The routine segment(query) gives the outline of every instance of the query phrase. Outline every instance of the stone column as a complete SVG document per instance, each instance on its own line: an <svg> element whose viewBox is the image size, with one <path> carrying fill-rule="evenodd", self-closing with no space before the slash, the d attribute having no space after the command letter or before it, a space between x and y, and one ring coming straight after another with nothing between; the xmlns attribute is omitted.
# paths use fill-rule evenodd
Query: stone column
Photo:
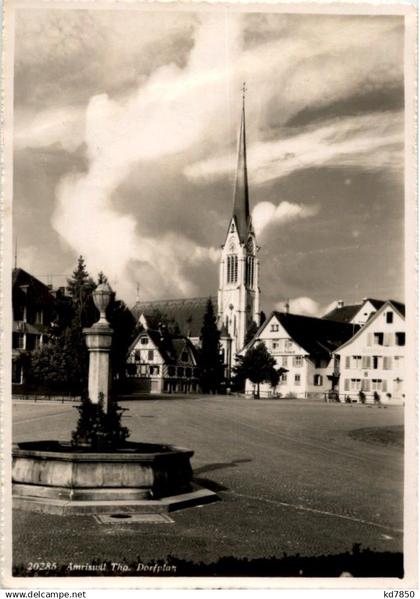
<svg viewBox="0 0 420 599"><path fill-rule="evenodd" d="M104 411L108 410L110 379L110 353L113 332L106 318L106 310L109 303L112 291L107 283L103 283L98 286L93 293L93 297L95 305L100 313L100 318L92 327L84 329L83 332L86 338L86 342L89 352L89 372L88 385L89 397L92 403L98 403L100 392L104 397Z"/></svg>

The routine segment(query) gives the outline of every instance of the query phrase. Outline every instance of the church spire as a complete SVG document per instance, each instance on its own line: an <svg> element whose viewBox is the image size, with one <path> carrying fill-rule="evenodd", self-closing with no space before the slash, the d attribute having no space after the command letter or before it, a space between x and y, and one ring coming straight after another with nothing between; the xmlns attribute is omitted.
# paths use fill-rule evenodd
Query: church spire
<svg viewBox="0 0 420 599"><path fill-rule="evenodd" d="M242 90L242 110L238 149L238 156L234 196L233 216L235 219L239 237L242 243L246 242L247 236L251 226L251 221L249 205L249 195L247 169L246 144L245 113L245 98L246 86L244 82Z"/></svg>

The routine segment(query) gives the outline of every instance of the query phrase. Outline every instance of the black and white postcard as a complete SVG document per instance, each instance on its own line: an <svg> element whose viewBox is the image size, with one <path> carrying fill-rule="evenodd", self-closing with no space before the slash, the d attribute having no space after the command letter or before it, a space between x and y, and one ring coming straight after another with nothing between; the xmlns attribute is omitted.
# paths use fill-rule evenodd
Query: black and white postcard
<svg viewBox="0 0 420 599"><path fill-rule="evenodd" d="M3 585L7 588L199 588L347 588L414 589L417 583L416 298L415 96L416 9L410 4L132 2L8 0L5 5L3 30L2 355L3 509Z"/></svg>

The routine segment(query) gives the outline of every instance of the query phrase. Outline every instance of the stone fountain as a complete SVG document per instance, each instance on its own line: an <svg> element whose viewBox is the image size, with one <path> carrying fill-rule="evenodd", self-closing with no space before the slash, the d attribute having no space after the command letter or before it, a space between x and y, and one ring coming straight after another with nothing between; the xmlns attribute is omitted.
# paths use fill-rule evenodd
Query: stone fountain
<svg viewBox="0 0 420 599"><path fill-rule="evenodd" d="M111 450L93 450L89 448L55 440L21 442L12 447L12 487L14 507L29 510L62 515L66 514L161 513L217 500L216 494L193 483L190 460L194 452L188 449L167 445L126 442ZM106 318L106 312L112 292L107 283L99 285L93 294L95 304L100 314L99 320L91 327L83 330L89 352L89 397L94 404L102 397L105 412L110 408L110 353L113 332Z"/></svg>

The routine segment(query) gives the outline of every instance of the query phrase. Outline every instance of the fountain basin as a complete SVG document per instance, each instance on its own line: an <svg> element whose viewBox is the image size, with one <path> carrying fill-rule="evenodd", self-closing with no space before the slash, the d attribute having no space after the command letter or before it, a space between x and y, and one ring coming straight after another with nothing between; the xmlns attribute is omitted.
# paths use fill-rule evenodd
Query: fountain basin
<svg viewBox="0 0 420 599"><path fill-rule="evenodd" d="M53 441L22 442L13 446L12 476L15 507L59 514L71 513L75 514L125 512L164 512L216 499L215 494L192 483L192 471L190 460L194 452L188 449L156 444L127 443L113 451L96 451L83 447L73 447L68 443Z"/></svg>

